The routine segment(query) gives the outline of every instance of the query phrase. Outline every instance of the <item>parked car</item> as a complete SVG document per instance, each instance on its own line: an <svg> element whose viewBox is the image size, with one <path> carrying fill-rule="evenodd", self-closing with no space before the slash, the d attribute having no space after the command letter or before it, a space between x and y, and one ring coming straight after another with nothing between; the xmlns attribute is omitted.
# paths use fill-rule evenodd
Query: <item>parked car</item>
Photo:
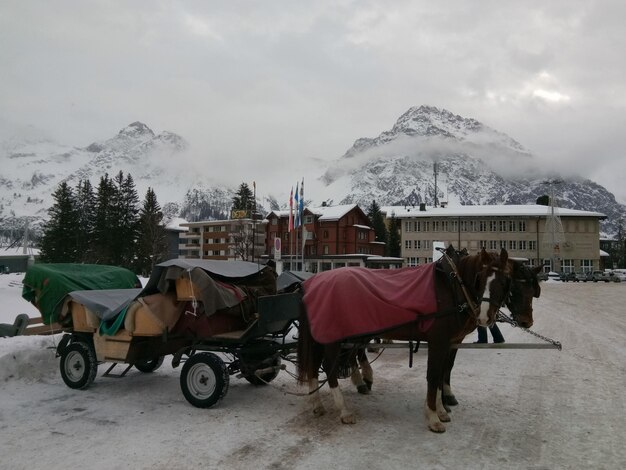
<svg viewBox="0 0 626 470"><path fill-rule="evenodd" d="M586 282L588 281L592 281L592 273L590 272L580 272L575 274L577 282L578 281Z"/></svg>
<svg viewBox="0 0 626 470"><path fill-rule="evenodd" d="M609 272L601 271L597 270L599 271L593 271L592 276L592 281L595 282L601 281L605 282L609 282L612 280Z"/></svg>
<svg viewBox="0 0 626 470"><path fill-rule="evenodd" d="M611 273L611 277L613 278L614 282L626 282L626 273L617 271L615 271Z"/></svg>
<svg viewBox="0 0 626 470"><path fill-rule="evenodd" d="M546 274L548 279L557 280L561 280L560 277L561 276L557 273L552 271Z"/></svg>
<svg viewBox="0 0 626 470"><path fill-rule="evenodd" d="M545 281L549 279L549 277L548 273L544 272L541 272L537 274L537 279L540 281Z"/></svg>
<svg viewBox="0 0 626 470"><path fill-rule="evenodd" d="M575 282L579 282L579 280L577 277L576 273L571 272L569 273L561 273L559 277L560 280L564 282L568 282L570 281Z"/></svg>

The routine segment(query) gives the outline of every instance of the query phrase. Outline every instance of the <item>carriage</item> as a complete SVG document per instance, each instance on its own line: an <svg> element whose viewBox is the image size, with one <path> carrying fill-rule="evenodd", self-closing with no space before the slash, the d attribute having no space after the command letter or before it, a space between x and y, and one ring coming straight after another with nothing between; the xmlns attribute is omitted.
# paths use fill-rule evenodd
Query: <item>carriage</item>
<svg viewBox="0 0 626 470"><path fill-rule="evenodd" d="M362 268L346 268L314 276L285 273L277 279L272 268L251 263L198 260L173 260L157 265L144 288L74 290L58 294L51 314L43 310L46 278L37 286L26 275L24 297L32 301L49 321L58 320L66 331L57 348L63 380L70 388L87 388L95 378L99 362L113 362L106 375L119 363L127 365L123 375L133 366L144 372L151 372L160 366L165 355L173 354L172 366L182 365L180 384L184 397L194 406L204 408L214 405L227 393L230 375L236 375L255 385L270 383L278 374L283 360L296 361L299 382L308 382L315 413L320 411L318 372L325 371L335 403L340 409L342 423L354 422L337 386L339 371L346 365L356 384L371 389L371 368L363 354L367 342L378 334L397 340L428 342L428 391L425 412L429 428L436 432L446 431L442 423L450 420L444 408L457 403L450 389L450 373L454 364L455 348L476 325L492 323L505 303L521 326L532 327L532 299L539 296L538 271L509 258L505 250L499 254L483 252L471 256L449 247L444 254L446 262L376 274L358 296L367 299L354 309L347 293L365 281L352 278L340 289L339 272L352 276ZM331 316L322 322L327 327L319 329L320 320L311 315L315 303L307 300L317 290L320 303L328 305ZM324 337L328 332L337 335L337 324L345 320L347 310L358 310L359 316L349 321L350 330L333 337ZM426 319L415 319L416 307L430 312ZM377 323L392 311L395 324ZM360 366L365 372L359 384L354 380ZM386 283L389 297L375 286ZM292 328L298 326L298 342L293 340ZM435 326L423 331L425 322Z"/></svg>
<svg viewBox="0 0 626 470"><path fill-rule="evenodd" d="M181 364L180 384L184 397L195 407L211 407L227 393L230 375L236 375L255 385L268 384L279 374L282 360L295 351L295 343L289 332L299 315L300 293L291 292L293 285L303 279L292 273L286 273L277 279L271 267L245 262L221 262L202 260L172 260L156 266L145 287L141 288L139 280L133 273L122 268L101 265L39 264L30 268L24 279L23 297L33 303L40 311L44 325L56 324L64 333L56 348L62 379L69 388L86 389L95 381L99 364L110 363L103 376L122 377L133 367L146 374L158 369L167 355L173 355L172 364L175 368ZM120 365L124 370L115 374Z"/></svg>

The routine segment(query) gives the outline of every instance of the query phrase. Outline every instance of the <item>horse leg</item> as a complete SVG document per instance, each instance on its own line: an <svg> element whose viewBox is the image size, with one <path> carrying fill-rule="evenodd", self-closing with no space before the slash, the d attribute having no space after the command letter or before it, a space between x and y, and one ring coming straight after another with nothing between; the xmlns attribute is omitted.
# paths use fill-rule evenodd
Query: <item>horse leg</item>
<svg viewBox="0 0 626 470"><path fill-rule="evenodd" d="M443 395L442 400L444 406L448 412L450 411L449 406L455 406L459 404L455 397L452 391L451 386L451 372L453 368L456 356L458 349L454 348L451 349L446 362L446 366L444 370Z"/></svg>
<svg viewBox="0 0 626 470"><path fill-rule="evenodd" d="M357 358L362 372L363 380L367 387L368 391L367 393L372 390L373 380L373 371L371 366L367 358L365 349L360 348L357 353Z"/></svg>
<svg viewBox="0 0 626 470"><path fill-rule="evenodd" d="M341 346L337 343L333 345L326 346L324 361L328 382L333 400L337 409L340 411L340 419L343 424L354 424L356 421L352 412L347 407L342 393L339 387L337 370Z"/></svg>
<svg viewBox="0 0 626 470"><path fill-rule="evenodd" d="M427 368L427 396L424 408L424 412L428 427L431 431L439 433L445 432L446 428L442 421L448 421L450 420L443 406L442 399L443 368L446 355L446 350L445 346L435 341L429 341Z"/></svg>
<svg viewBox="0 0 626 470"><path fill-rule="evenodd" d="M326 411L321 399L319 391L319 380L317 376L310 379L309 382L309 392L310 402L315 416L320 416L324 415Z"/></svg>
<svg viewBox="0 0 626 470"><path fill-rule="evenodd" d="M357 348L356 357L352 360L353 364L353 371L351 375L351 381L356 386L358 393L365 394L369 394L373 383L373 372L367 358L364 348Z"/></svg>

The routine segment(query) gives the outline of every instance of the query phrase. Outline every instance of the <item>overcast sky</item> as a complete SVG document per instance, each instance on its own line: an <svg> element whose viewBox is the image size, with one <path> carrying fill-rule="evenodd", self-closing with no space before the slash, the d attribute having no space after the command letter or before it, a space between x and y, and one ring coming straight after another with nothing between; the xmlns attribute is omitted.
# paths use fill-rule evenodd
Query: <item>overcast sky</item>
<svg viewBox="0 0 626 470"><path fill-rule="evenodd" d="M262 180L272 171L294 183L307 169L303 161L313 158L332 160L341 156L358 137L373 137L390 128L409 107L426 104L476 119L515 138L540 159L598 181L626 203L626 116L626 2L577 0L523 1L284 1L55 1L5 0L0 3L0 122L34 125L61 142L81 146L111 137L130 122L140 120L157 132L167 129L188 139L198 160L229 181Z"/></svg>

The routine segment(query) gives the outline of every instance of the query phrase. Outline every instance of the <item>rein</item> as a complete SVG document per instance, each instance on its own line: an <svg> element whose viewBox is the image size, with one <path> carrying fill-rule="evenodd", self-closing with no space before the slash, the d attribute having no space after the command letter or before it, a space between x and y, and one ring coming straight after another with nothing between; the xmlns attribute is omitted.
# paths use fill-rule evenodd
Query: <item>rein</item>
<svg viewBox="0 0 626 470"><path fill-rule="evenodd" d="M480 315L479 306L475 303L473 299L470 295L459 273L456 265L447 253L443 250L443 256L450 266L452 268L451 277L457 280L465 298L467 306L468 305L475 320Z"/></svg>

